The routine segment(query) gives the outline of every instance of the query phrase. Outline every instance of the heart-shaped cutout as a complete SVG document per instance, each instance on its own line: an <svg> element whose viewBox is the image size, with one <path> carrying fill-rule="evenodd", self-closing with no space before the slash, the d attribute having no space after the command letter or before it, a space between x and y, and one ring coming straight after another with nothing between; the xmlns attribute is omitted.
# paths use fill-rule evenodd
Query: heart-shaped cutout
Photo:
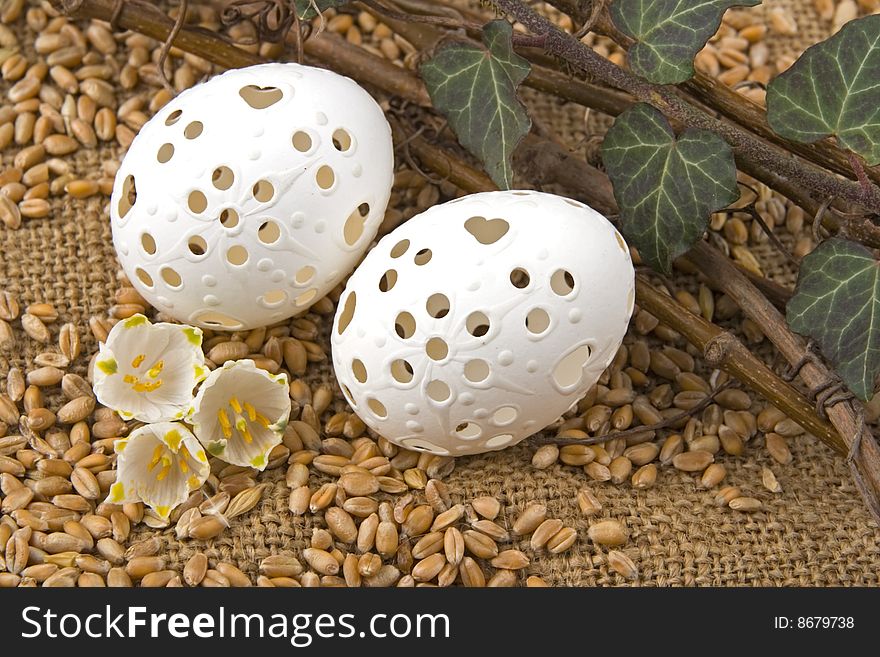
<svg viewBox="0 0 880 657"><path fill-rule="evenodd" d="M254 109L265 109L278 102L282 99L283 95L282 91L275 87L260 87L253 85L248 85L241 88L239 92L240 96Z"/></svg>
<svg viewBox="0 0 880 657"><path fill-rule="evenodd" d="M569 390L581 382L583 375L583 370L590 358L592 352L588 345L580 345L561 358L554 368L552 376L555 384L561 390Z"/></svg>
<svg viewBox="0 0 880 657"><path fill-rule="evenodd" d="M499 218L488 220L484 217L476 216L468 219L464 225L465 229L479 242L484 245L490 245L501 239L509 230L510 226L508 222Z"/></svg>

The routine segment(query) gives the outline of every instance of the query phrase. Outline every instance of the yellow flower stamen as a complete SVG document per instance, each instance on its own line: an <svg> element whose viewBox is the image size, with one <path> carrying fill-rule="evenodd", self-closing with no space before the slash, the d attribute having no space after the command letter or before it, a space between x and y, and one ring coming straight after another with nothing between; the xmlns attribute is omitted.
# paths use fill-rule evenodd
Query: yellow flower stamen
<svg viewBox="0 0 880 657"><path fill-rule="evenodd" d="M164 454L162 460L163 465L162 469L156 476L157 481L161 481L165 479L169 473L171 469L172 462L171 458Z"/></svg>
<svg viewBox="0 0 880 657"><path fill-rule="evenodd" d="M191 475L188 480L188 486L190 490L192 490L198 488L200 484L198 479L195 475Z"/></svg>
<svg viewBox="0 0 880 657"><path fill-rule="evenodd" d="M235 424L236 428L248 444L252 443L253 439L248 427L246 421L243 417L237 416Z"/></svg>
<svg viewBox="0 0 880 657"><path fill-rule="evenodd" d="M227 440L232 437L232 427L228 415L224 409L218 409L218 420L221 426L224 436Z"/></svg>
<svg viewBox="0 0 880 657"><path fill-rule="evenodd" d="M162 380L157 380L152 382L146 383L142 383L138 382L134 383L133 388L136 392L152 392L161 387L162 385Z"/></svg>
<svg viewBox="0 0 880 657"><path fill-rule="evenodd" d="M187 461L190 456L186 447L182 447L179 452L178 457L178 466L181 472L185 475L190 469Z"/></svg>
<svg viewBox="0 0 880 657"><path fill-rule="evenodd" d="M149 377L154 379L157 378L162 371L164 367L164 360L160 360L154 364L154 366L146 373Z"/></svg>
<svg viewBox="0 0 880 657"><path fill-rule="evenodd" d="M232 408L235 413L238 414L242 413L242 407L240 403L236 397L231 397L229 400L229 404Z"/></svg>
<svg viewBox="0 0 880 657"><path fill-rule="evenodd" d="M148 466L148 471L152 471L153 469L159 462L162 457L164 449L163 445L157 445L154 450L152 458Z"/></svg>
<svg viewBox="0 0 880 657"><path fill-rule="evenodd" d="M131 367L136 369L139 368L145 359L146 355L144 354L140 354L134 358L131 363Z"/></svg>
<svg viewBox="0 0 880 657"><path fill-rule="evenodd" d="M128 374L123 377L124 383L131 385L133 390L136 392L151 392L161 387L162 385L162 381L158 380L151 382L141 382L138 377Z"/></svg>
<svg viewBox="0 0 880 657"><path fill-rule="evenodd" d="M246 411L250 420L255 422L257 418L257 412L254 406L247 402L244 404L244 408Z"/></svg>
<svg viewBox="0 0 880 657"><path fill-rule="evenodd" d="M256 421L264 428L268 429L270 423L268 419L262 413L256 413Z"/></svg>

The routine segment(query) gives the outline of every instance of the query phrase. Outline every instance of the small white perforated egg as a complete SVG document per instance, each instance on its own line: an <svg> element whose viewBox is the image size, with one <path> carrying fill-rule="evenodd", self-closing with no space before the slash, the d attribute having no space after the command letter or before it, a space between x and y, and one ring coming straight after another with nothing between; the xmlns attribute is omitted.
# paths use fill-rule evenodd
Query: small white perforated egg
<svg viewBox="0 0 880 657"><path fill-rule="evenodd" d="M390 441L407 448L454 456L497 450L516 443L550 424L581 398L611 362L623 339L634 306L634 271L624 239L604 217L586 205L554 195L524 190L476 194L428 209L383 238L352 275L341 298L332 333L333 363L338 381L349 403L366 424Z"/></svg>
<svg viewBox="0 0 880 657"><path fill-rule="evenodd" d="M393 181L393 159L390 129L379 105L353 81L329 71L296 64L273 64L229 71L178 95L143 126L127 153L117 175L111 201L113 239L122 268L139 292L154 306L181 321L209 328L232 330L259 327L299 314L329 291L352 270L373 238L384 215Z"/></svg>

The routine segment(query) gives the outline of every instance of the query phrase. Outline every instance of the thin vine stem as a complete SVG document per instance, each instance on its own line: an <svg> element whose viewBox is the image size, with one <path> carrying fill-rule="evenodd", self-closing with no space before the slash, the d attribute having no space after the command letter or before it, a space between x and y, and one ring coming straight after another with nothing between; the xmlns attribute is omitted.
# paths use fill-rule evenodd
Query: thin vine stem
<svg viewBox="0 0 880 657"><path fill-rule="evenodd" d="M549 436L532 439L532 444L537 445L553 444L562 446L567 445L592 445L605 443L616 439L633 437L651 431L656 431L671 427L680 422L694 416L713 403L719 393L731 387L734 380L730 379L716 388L692 408L653 424L639 426L598 436L594 436L581 439L556 436Z"/></svg>

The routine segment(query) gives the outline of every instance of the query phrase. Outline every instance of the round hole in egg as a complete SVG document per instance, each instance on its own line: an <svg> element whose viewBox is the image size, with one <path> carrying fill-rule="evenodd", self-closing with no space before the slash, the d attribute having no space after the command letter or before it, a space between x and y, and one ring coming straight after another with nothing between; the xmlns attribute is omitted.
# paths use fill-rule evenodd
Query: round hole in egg
<svg viewBox="0 0 880 657"><path fill-rule="evenodd" d="M383 419L387 417L387 410L385 406L382 402L375 398L369 398L367 401L367 405L369 408L379 419Z"/></svg>
<svg viewBox="0 0 880 657"><path fill-rule="evenodd" d="M432 337L427 341L425 350L429 358L436 361L442 361L449 355L449 347L445 340L439 337Z"/></svg>
<svg viewBox="0 0 880 657"><path fill-rule="evenodd" d="M517 267L510 272L510 281L513 286L519 289L524 289L530 284L530 277L528 271L521 267Z"/></svg>
<svg viewBox="0 0 880 657"><path fill-rule="evenodd" d="M421 266L425 265L431 261L433 255L431 249L425 248L417 252L414 258L414 264Z"/></svg>
<svg viewBox="0 0 880 657"><path fill-rule="evenodd" d="M410 338L414 335L416 327L415 319L412 314L406 311L403 311L396 316L395 323L395 331L400 338L406 339Z"/></svg>
<svg viewBox="0 0 880 657"><path fill-rule="evenodd" d="M441 293L435 293L429 297L426 303L426 309L429 315L433 318L443 318L450 312L450 302L447 296Z"/></svg>
<svg viewBox="0 0 880 657"><path fill-rule="evenodd" d="M231 229L236 227L239 222L239 215L233 208L226 208L221 211L219 217L220 223L224 228Z"/></svg>
<svg viewBox="0 0 880 657"><path fill-rule="evenodd" d="M473 440L479 438L482 433L482 430L478 424L471 422L463 422L456 427L455 432L459 437L465 440Z"/></svg>
<svg viewBox="0 0 880 657"><path fill-rule="evenodd" d="M189 239L187 244L189 252L196 256L204 256L207 252L207 241L200 235L192 235Z"/></svg>
<svg viewBox="0 0 880 657"><path fill-rule="evenodd" d="M438 379L436 379L429 382L426 388L427 396L432 400L439 403L447 401L451 395L450 387L443 381Z"/></svg>
<svg viewBox="0 0 880 657"><path fill-rule="evenodd" d="M489 332L490 326L490 321L487 315L481 311L475 311L466 317L466 327L469 334L475 337L483 337Z"/></svg>
<svg viewBox="0 0 880 657"><path fill-rule="evenodd" d="M331 167L327 165L322 165L318 170L316 174L316 181L319 187L323 190L328 190L332 188L336 179L335 173Z"/></svg>
<svg viewBox="0 0 880 657"><path fill-rule="evenodd" d="M312 148L313 142L312 138L306 131L298 130L292 135L292 144L294 149L302 153L308 152Z"/></svg>
<svg viewBox="0 0 880 657"><path fill-rule="evenodd" d="M295 283L298 285L305 285L309 283L314 277L316 272L315 268L311 266L306 266L301 268L296 272L295 277Z"/></svg>
<svg viewBox="0 0 880 657"><path fill-rule="evenodd" d="M189 195L187 204L191 212L195 214L202 214L207 208L208 203L205 194L199 190L194 190Z"/></svg>
<svg viewBox="0 0 880 657"><path fill-rule="evenodd" d="M274 221L270 220L263 223L258 230L258 238L260 242L267 245L277 243L281 236L281 230L279 224Z"/></svg>
<svg viewBox="0 0 880 657"><path fill-rule="evenodd" d="M262 300L265 305L271 307L276 307L281 305L288 300L288 295L286 291L281 289L274 289L276 290L271 290L263 294Z"/></svg>
<svg viewBox="0 0 880 657"><path fill-rule="evenodd" d="M231 169L225 165L216 168L212 174L212 184L216 189L225 191L231 187L234 181L234 175Z"/></svg>
<svg viewBox="0 0 880 657"><path fill-rule="evenodd" d="M233 265L240 266L244 265L249 260L249 254L246 248L241 245L234 245L227 250L226 258L229 263Z"/></svg>
<svg viewBox="0 0 880 657"><path fill-rule="evenodd" d="M179 273L173 267L164 267L160 270L160 274L163 280L169 287L176 288L182 286L182 279Z"/></svg>
<svg viewBox="0 0 880 657"><path fill-rule="evenodd" d="M410 245L410 240L405 239L396 243L389 253L392 258L398 258L405 254L408 249Z"/></svg>
<svg viewBox="0 0 880 657"><path fill-rule="evenodd" d="M551 322L549 314L542 308L534 308L527 314L525 322L528 332L534 335L539 335L545 333L550 326Z"/></svg>
<svg viewBox="0 0 880 657"><path fill-rule="evenodd" d="M352 372L356 380L361 384L366 383L368 378L368 374L365 366L362 360L356 358L352 362Z"/></svg>
<svg viewBox="0 0 880 657"><path fill-rule="evenodd" d="M254 197L257 201L265 203L270 201L273 199L275 192L274 187L268 180L260 180L254 184L252 191Z"/></svg>
<svg viewBox="0 0 880 657"><path fill-rule="evenodd" d="M157 153L157 161L164 164L171 160L173 156L175 150L173 144L169 143L164 143L159 149Z"/></svg>
<svg viewBox="0 0 880 657"><path fill-rule="evenodd" d="M154 284L152 277L144 269L140 268L136 268L135 273L138 280L148 288L152 288Z"/></svg>
<svg viewBox="0 0 880 657"><path fill-rule="evenodd" d="M338 128L333 133L332 138L332 142L335 149L342 152L346 152L350 150L352 146L352 138L349 132L343 128Z"/></svg>
<svg viewBox="0 0 880 657"><path fill-rule="evenodd" d="M567 269L557 269L551 277L551 288L556 295L563 296L567 296L573 292L575 287L575 283L573 275Z"/></svg>
<svg viewBox="0 0 880 657"><path fill-rule="evenodd" d="M486 447L493 449L499 449L507 446L514 441L514 436L510 434L502 434L493 437L486 441Z"/></svg>
<svg viewBox="0 0 880 657"><path fill-rule="evenodd" d="M194 121L189 123L184 130L184 136L188 139L192 140L198 138L202 134L204 126L200 121Z"/></svg>
<svg viewBox="0 0 880 657"><path fill-rule="evenodd" d="M518 416L518 412L514 407L508 406L502 406L495 411L492 418L494 423L498 426L505 426L514 422Z"/></svg>
<svg viewBox="0 0 880 657"><path fill-rule="evenodd" d="M490 372L490 368L487 362L481 359L472 359L465 364L464 371L465 378L472 383L478 383L486 380L489 376Z"/></svg>
<svg viewBox="0 0 880 657"><path fill-rule="evenodd" d="M411 382L414 375L412 366L406 359L395 359L391 365L391 375L394 380L400 383L406 384Z"/></svg>
<svg viewBox="0 0 880 657"><path fill-rule="evenodd" d="M157 246L154 238L149 232L144 232L141 236L141 245L144 252L149 255L154 255L157 250Z"/></svg>
<svg viewBox="0 0 880 657"><path fill-rule="evenodd" d="M394 287L397 281L398 277L397 271L393 269L388 269L382 276L379 281L379 290L382 292L388 292Z"/></svg>

